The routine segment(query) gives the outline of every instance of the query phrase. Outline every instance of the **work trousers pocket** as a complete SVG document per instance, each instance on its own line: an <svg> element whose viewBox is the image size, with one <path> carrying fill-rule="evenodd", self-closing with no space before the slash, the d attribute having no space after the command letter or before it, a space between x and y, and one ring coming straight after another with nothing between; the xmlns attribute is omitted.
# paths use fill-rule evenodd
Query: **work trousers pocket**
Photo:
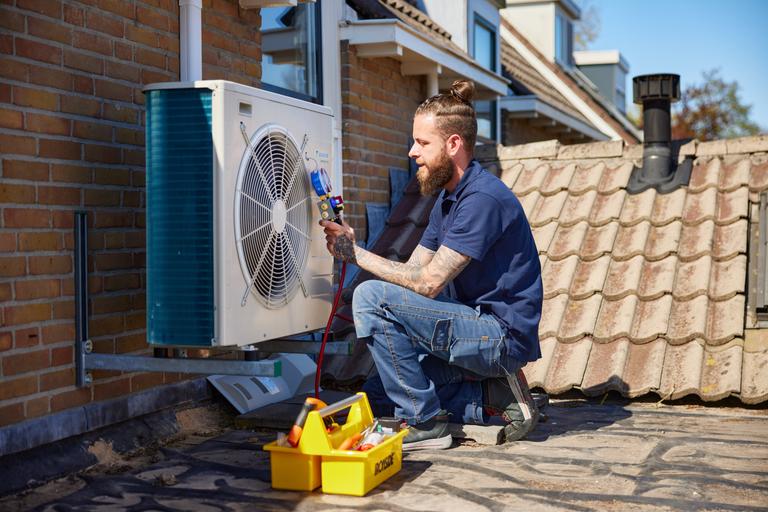
<svg viewBox="0 0 768 512"><path fill-rule="evenodd" d="M431 350L439 355L442 353L447 353L450 348L453 330L452 327L452 319L443 319L436 322L431 341Z"/></svg>
<svg viewBox="0 0 768 512"><path fill-rule="evenodd" d="M501 355L503 339L482 336L478 338L459 338L452 340L449 351L450 353L449 363L453 364L467 370L484 377L491 377L496 376L499 372L499 360Z"/></svg>

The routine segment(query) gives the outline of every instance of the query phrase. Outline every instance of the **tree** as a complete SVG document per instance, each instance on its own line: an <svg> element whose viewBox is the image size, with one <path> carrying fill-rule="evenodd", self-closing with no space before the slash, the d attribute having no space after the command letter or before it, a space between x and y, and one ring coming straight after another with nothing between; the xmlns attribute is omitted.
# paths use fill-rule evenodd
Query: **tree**
<svg viewBox="0 0 768 512"><path fill-rule="evenodd" d="M597 39L601 28L601 20L598 8L588 0L584 0L581 4L581 8L582 12L581 17L575 24L574 37L574 46L575 50L587 50L589 45Z"/></svg>
<svg viewBox="0 0 768 512"><path fill-rule="evenodd" d="M739 96L739 86L737 82L726 82L720 75L720 70L716 68L702 73L703 83L689 85L681 92L681 101L674 105L672 128L673 139L696 138L703 141L759 134L760 127L750 119L751 106L744 104Z"/></svg>

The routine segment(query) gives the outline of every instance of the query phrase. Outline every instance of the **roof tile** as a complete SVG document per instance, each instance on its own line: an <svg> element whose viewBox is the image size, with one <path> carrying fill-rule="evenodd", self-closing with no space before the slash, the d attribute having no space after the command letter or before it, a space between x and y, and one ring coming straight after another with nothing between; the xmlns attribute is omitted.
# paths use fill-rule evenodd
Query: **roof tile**
<svg viewBox="0 0 768 512"><path fill-rule="evenodd" d="M634 167L631 162L625 162L615 167L606 169L603 173L598 189L601 193L610 193L625 187L627 184L632 171Z"/></svg>
<svg viewBox="0 0 768 512"><path fill-rule="evenodd" d="M717 203L716 224L728 224L740 218L744 218L748 217L749 199L749 192L746 187L742 187L729 192L725 192L718 194Z"/></svg>
<svg viewBox="0 0 768 512"><path fill-rule="evenodd" d="M626 394L630 397L640 396L648 392L659 388L667 344L662 338L643 344L630 344L626 363L623 375L623 379L626 384L628 390Z"/></svg>
<svg viewBox="0 0 768 512"><path fill-rule="evenodd" d="M611 252L618 230L618 223L609 223L602 226L596 227L590 226L585 235L581 248L581 257L585 260L592 260Z"/></svg>
<svg viewBox="0 0 768 512"><path fill-rule="evenodd" d="M532 232L538 252L547 252L558 225L556 222L552 222L543 226L532 228Z"/></svg>
<svg viewBox="0 0 768 512"><path fill-rule="evenodd" d="M578 257L574 255L567 258L557 261L547 259L545 264L542 268L542 276L544 295L545 298L549 298L559 294L567 294L571 286L571 282L579 262Z"/></svg>
<svg viewBox="0 0 768 512"><path fill-rule="evenodd" d="M633 342L644 342L653 340L666 333L672 302L672 295L663 295L657 299L646 301L639 301L637 309L635 313L631 333L631 338Z"/></svg>
<svg viewBox="0 0 768 512"><path fill-rule="evenodd" d="M568 196L568 192L563 190L548 196L545 196L538 200L529 217L528 216L531 226L539 226L547 223L551 221L557 221L564 204Z"/></svg>
<svg viewBox="0 0 768 512"><path fill-rule="evenodd" d="M676 399L691 393L696 393L699 389L704 351L702 342L698 341L678 346L668 345L664 361L659 393L664 399Z"/></svg>
<svg viewBox="0 0 768 512"><path fill-rule="evenodd" d="M612 254L615 259L627 259L637 255L643 255L651 226L650 222L645 221L631 226L621 226L618 231Z"/></svg>
<svg viewBox="0 0 768 512"><path fill-rule="evenodd" d="M707 324L708 299L705 295L701 295L689 300L682 301L674 300L671 308L666 337L671 344L682 344L705 335Z"/></svg>
<svg viewBox="0 0 768 512"><path fill-rule="evenodd" d="M744 336L743 320L744 322L745 296L740 294L723 301L710 301L707 316L707 343L713 345L720 345L736 337Z"/></svg>
<svg viewBox="0 0 768 512"><path fill-rule="evenodd" d="M676 273L677 258L674 254L656 261L645 260L643 266L642 274L637 292L640 298L644 300L655 299L666 293L671 294Z"/></svg>
<svg viewBox="0 0 768 512"><path fill-rule="evenodd" d="M638 194L631 194L627 196L624 202L619 219L622 225L629 226L636 224L644 220L650 221L657 193L654 189L648 189Z"/></svg>
<svg viewBox="0 0 768 512"><path fill-rule="evenodd" d="M527 363L524 367L524 373L531 388L536 387L544 387L548 368L555 348L558 344L557 340L553 337L540 339L540 346L542 357L536 361Z"/></svg>
<svg viewBox="0 0 768 512"><path fill-rule="evenodd" d="M603 298L599 294L595 294L583 300L569 300L562 320L560 324L557 339L562 342L574 341L593 333L596 319Z"/></svg>
<svg viewBox="0 0 768 512"><path fill-rule="evenodd" d="M724 226L718 226L715 232L712 253L714 258L720 260L728 259L740 253L746 253L747 245L748 227L748 223L745 218Z"/></svg>
<svg viewBox="0 0 768 512"><path fill-rule="evenodd" d="M673 192L665 194L657 194L655 200L651 217L651 221L655 226L665 225L677 219L681 218L686 197L686 189L680 188Z"/></svg>
<svg viewBox="0 0 768 512"><path fill-rule="evenodd" d="M650 230L646 244L645 251L645 255L646 259L653 261L659 260L666 257L670 254L677 252L679 247L682 229L682 224L679 220L662 226L653 226Z"/></svg>
<svg viewBox="0 0 768 512"><path fill-rule="evenodd" d="M598 194L591 213L589 219L590 224L594 226L603 225L619 218L627 194L625 190L621 190L608 194Z"/></svg>
<svg viewBox="0 0 768 512"><path fill-rule="evenodd" d="M638 300L637 295L629 295L619 300L615 301L603 300L595 327L594 337L598 341L610 341L622 337L629 337Z"/></svg>
<svg viewBox="0 0 768 512"><path fill-rule="evenodd" d="M718 262L713 265L710 276L708 294L711 299L718 300L729 298L738 293L743 292L745 287L744 278L747 272L747 259L746 255L740 255L729 260Z"/></svg>
<svg viewBox="0 0 768 512"><path fill-rule="evenodd" d="M625 338L621 338L609 343L593 343L581 385L582 390L588 395L595 396L611 390L615 390L623 393L627 392L627 386L623 379L623 375L629 351L630 342Z"/></svg>
<svg viewBox="0 0 768 512"><path fill-rule="evenodd" d="M607 272L611 259L609 255L605 255L590 261L579 260L571 283L570 294L573 299L583 299L603 289Z"/></svg>
<svg viewBox="0 0 768 512"><path fill-rule="evenodd" d="M750 176L749 181L750 187L750 191L759 192L768 189L768 160L758 165L753 164L750 170Z"/></svg>
<svg viewBox="0 0 768 512"><path fill-rule="evenodd" d="M607 300L618 300L632 293L636 294L640 283L644 259L642 255L638 255L626 260L612 260L609 267L603 290L603 294Z"/></svg>
<svg viewBox="0 0 768 512"><path fill-rule="evenodd" d="M561 225L569 226L581 221L587 221L590 217L594 202L598 195L596 190L589 190L582 194L578 195L569 195L560 213L559 220Z"/></svg>
<svg viewBox="0 0 768 512"><path fill-rule="evenodd" d="M742 346L743 340L734 340L729 347L722 350L705 349L699 394L704 400L712 401L724 398L740 391L741 387L741 380Z"/></svg>
<svg viewBox="0 0 768 512"><path fill-rule="evenodd" d="M768 399L768 378L765 377L768 366L768 349L764 349L754 352L745 350L743 353L743 362L741 387L741 391L740 395L743 402L751 404L762 402Z"/></svg>
<svg viewBox="0 0 768 512"><path fill-rule="evenodd" d="M706 294L709 282L712 265L712 258L707 254L696 259L680 263L676 274L673 294L677 300L684 301L689 300L697 296Z"/></svg>
<svg viewBox="0 0 768 512"><path fill-rule="evenodd" d="M549 247L548 252L549 258L555 260L564 258L573 254L578 255L586 233L589 227L586 222L581 222L571 226L559 226Z"/></svg>
<svg viewBox="0 0 768 512"><path fill-rule="evenodd" d="M686 199L682 219L684 224L695 224L710 219L714 220L718 197L716 187L704 188L701 192L695 193L689 193Z"/></svg>
<svg viewBox="0 0 768 512"><path fill-rule="evenodd" d="M512 189L515 182L522 171L525 167L520 163L516 163L512 165L508 162L502 162L502 169L500 177L501 181L509 188Z"/></svg>
<svg viewBox="0 0 768 512"><path fill-rule="evenodd" d="M739 187L748 185L749 183L751 163L749 156L742 158L737 162L727 166L724 172L721 173L719 185L720 190L729 191Z"/></svg>
<svg viewBox="0 0 768 512"><path fill-rule="evenodd" d="M577 342L571 343L557 343L550 362L546 379L546 389L553 393L557 393L565 391L572 387L580 385L583 377L592 344L591 339L587 337Z"/></svg>
<svg viewBox="0 0 768 512"><path fill-rule="evenodd" d="M574 194L580 194L588 190L597 190L606 166L602 161L596 164L591 166L584 165L577 168L574 172L568 188Z"/></svg>
<svg viewBox="0 0 768 512"><path fill-rule="evenodd" d="M549 165L545 164L541 164L531 168L527 167L522 170L514 184L513 191L518 196L526 194L534 190L538 190L542 182L549 171Z"/></svg>
<svg viewBox="0 0 768 512"><path fill-rule="evenodd" d="M715 229L715 223L711 220L707 220L698 224L683 226L678 252L679 258L683 261L688 261L706 255L710 252Z"/></svg>
<svg viewBox="0 0 768 512"><path fill-rule="evenodd" d="M575 170L576 167L573 163L562 167L550 167L549 171L545 177L540 187L540 192L545 195L553 194L567 189Z"/></svg>
<svg viewBox="0 0 768 512"><path fill-rule="evenodd" d="M524 195L519 195L517 196L526 215L526 217L530 219L537 204L541 198L539 192L534 190Z"/></svg>
<svg viewBox="0 0 768 512"><path fill-rule="evenodd" d="M704 189L712 186L716 187L720 180L721 162L719 158L713 158L707 161L701 160L696 162L692 170L688 187L689 193L697 193Z"/></svg>
<svg viewBox="0 0 768 512"><path fill-rule="evenodd" d="M552 336L556 336L568 301L568 294L561 294L548 299L544 299L541 318L539 325L539 337L543 338Z"/></svg>

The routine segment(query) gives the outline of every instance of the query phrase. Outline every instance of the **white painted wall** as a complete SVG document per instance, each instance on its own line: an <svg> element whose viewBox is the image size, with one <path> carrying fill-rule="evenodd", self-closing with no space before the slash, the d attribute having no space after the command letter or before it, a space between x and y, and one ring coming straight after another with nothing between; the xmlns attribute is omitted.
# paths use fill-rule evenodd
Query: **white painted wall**
<svg viewBox="0 0 768 512"><path fill-rule="evenodd" d="M468 51L467 26L468 22L468 17L467 0L423 0L423 2L426 14L451 34L453 42L466 51Z"/></svg>
<svg viewBox="0 0 768 512"><path fill-rule="evenodd" d="M533 4L511 5L499 11L501 15L530 42L548 59L554 62L555 58L555 24L556 6L555 2Z"/></svg>

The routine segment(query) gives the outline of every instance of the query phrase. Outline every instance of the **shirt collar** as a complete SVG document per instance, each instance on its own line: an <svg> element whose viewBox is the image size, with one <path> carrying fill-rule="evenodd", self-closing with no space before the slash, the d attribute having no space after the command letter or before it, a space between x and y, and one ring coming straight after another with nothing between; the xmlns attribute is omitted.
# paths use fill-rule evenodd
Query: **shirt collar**
<svg viewBox="0 0 768 512"><path fill-rule="evenodd" d="M469 183L480 171L481 167L477 161L478 160L471 160L460 181L452 192L446 196L446 190L443 190L443 201L447 200L456 201L463 190Z"/></svg>

